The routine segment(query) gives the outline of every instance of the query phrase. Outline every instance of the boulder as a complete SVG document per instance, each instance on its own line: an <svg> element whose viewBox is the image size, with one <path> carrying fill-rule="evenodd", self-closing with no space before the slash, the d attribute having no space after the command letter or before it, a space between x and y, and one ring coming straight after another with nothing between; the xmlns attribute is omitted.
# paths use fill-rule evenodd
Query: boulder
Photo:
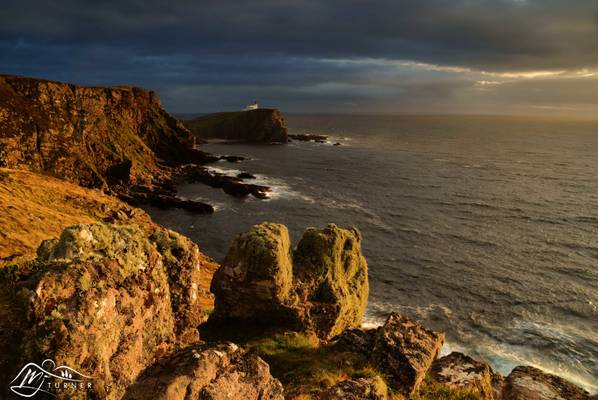
<svg viewBox="0 0 598 400"><path fill-rule="evenodd" d="M384 374L390 387L408 397L417 391L433 362L438 356L444 342L444 334L428 330L421 325L397 313L391 313L382 327L366 330L355 329L346 331L336 338L333 347L338 351L347 351L361 353L375 369Z"/></svg>
<svg viewBox="0 0 598 400"><path fill-rule="evenodd" d="M408 318L397 313L391 313L382 327L378 329L376 333L375 344L372 350L371 359L374 365L379 369L387 373L391 386L407 396L411 395L418 389L433 361L437 358L444 343L444 334L429 330Z"/></svg>
<svg viewBox="0 0 598 400"><path fill-rule="evenodd" d="M591 398L588 392L557 376L545 373L538 369L530 366L519 366L514 368L506 379L502 391L502 400L590 400Z"/></svg>
<svg viewBox="0 0 598 400"><path fill-rule="evenodd" d="M271 376L268 364L256 355L249 353L230 342L212 344L194 345L177 352L154 365L144 372L134 385L127 390L124 399L129 400L179 400L192 399L215 400L235 399L252 400L284 400L283 388L280 382Z"/></svg>
<svg viewBox="0 0 598 400"><path fill-rule="evenodd" d="M279 318L291 313L287 304L291 294L293 284L290 240L287 228L283 224L263 223L252 227L249 231L238 236L232 243L227 254L220 267L213 277L211 289L215 296L215 307L210 319L235 319L265 322L273 318Z"/></svg>
<svg viewBox="0 0 598 400"><path fill-rule="evenodd" d="M435 381L451 388L465 389L478 394L484 399L491 400L495 397L493 394L493 386L494 374L491 368L486 364L473 359L468 356L458 352L454 352L438 359L432 364L431 375Z"/></svg>
<svg viewBox="0 0 598 400"><path fill-rule="evenodd" d="M27 363L50 358L58 365L65 365L94 378L90 396L95 398L120 399L127 387L155 358L178 342L195 341L199 338L194 326L201 322L202 310L193 309L201 266L199 250L189 240L169 231L157 231L151 236L134 226L96 224L75 225L64 230L60 239L43 243L33 264L22 267L8 267L3 274L3 286L12 288L12 295L4 306L18 311L24 318L14 333L13 353L4 356L11 361L11 368L19 368ZM60 398L87 398L85 391L55 393Z"/></svg>
<svg viewBox="0 0 598 400"><path fill-rule="evenodd" d="M241 235L234 240L220 270L216 273L212 282L212 291L216 297L215 309L211 317L215 320L237 319L265 323L282 323L293 329L314 331L320 339L328 340L348 328L359 326L367 303L368 291L367 263L361 253L361 236L356 229L343 229L332 224L321 230L310 228L306 230L293 255L287 229L283 225L267 223L254 226L248 233Z"/></svg>
<svg viewBox="0 0 598 400"><path fill-rule="evenodd" d="M368 379L364 378L347 380L340 382L324 392L321 397L324 400L386 400L388 397L388 391L386 385L382 379L378 377Z"/></svg>

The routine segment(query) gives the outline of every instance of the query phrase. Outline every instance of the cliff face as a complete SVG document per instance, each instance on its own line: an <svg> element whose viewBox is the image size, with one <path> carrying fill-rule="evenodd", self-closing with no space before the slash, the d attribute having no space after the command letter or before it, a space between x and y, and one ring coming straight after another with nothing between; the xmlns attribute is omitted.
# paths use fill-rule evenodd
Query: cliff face
<svg viewBox="0 0 598 400"><path fill-rule="evenodd" d="M286 143L288 140L286 122L280 111L273 109L259 109L249 111L216 113L183 122L187 127L201 139L222 139L234 141L261 143Z"/></svg>
<svg viewBox="0 0 598 400"><path fill-rule="evenodd" d="M0 167L27 169L52 175L89 187L109 186L120 183L135 184L148 184L166 173L161 165L179 162L189 157L194 143L194 136L179 122L163 110L155 93L132 87L117 87L113 88L85 87L51 81L11 76L0 76Z"/></svg>

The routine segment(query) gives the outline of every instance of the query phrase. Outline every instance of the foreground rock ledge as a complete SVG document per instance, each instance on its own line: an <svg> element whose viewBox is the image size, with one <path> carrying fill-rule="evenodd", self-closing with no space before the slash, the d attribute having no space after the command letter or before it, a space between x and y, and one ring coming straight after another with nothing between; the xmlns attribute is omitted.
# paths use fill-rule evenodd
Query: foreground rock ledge
<svg viewBox="0 0 598 400"><path fill-rule="evenodd" d="M224 343L195 345L180 351L151 367L127 390L124 400L182 400L191 399L214 400L236 399L251 400L284 400L283 388L280 382L271 376L268 364L256 355L248 353L233 343Z"/></svg>
<svg viewBox="0 0 598 400"><path fill-rule="evenodd" d="M92 393L78 392L57 394L63 398L85 398L120 399L131 382L162 353L168 351L174 343L186 343L199 340L196 326L205 319L205 313L198 304L198 289L202 258L195 244L171 231L159 230L153 234L146 233L134 226L98 224L78 225L65 229L59 239L46 241L39 247L37 260L26 265L2 269L2 290L11 292L2 296L2 307L12 311L16 315L10 316L12 348L4 357L9 360L10 371L2 371L2 381L7 382L17 374L15 370L33 360L53 359L57 365L66 365L94 378Z"/></svg>
<svg viewBox="0 0 598 400"><path fill-rule="evenodd" d="M282 327L315 332L318 337L325 340L332 338L348 328L359 326L366 306L369 291L366 260L361 253L361 234L355 229L343 229L331 224L321 230L310 228L306 230L295 251L292 251L287 228L283 224L263 223L253 227L249 232L239 235L233 242L221 267L214 276L211 288L216 297L214 311L210 317L210 321L219 322L233 320L267 324L277 323Z"/></svg>

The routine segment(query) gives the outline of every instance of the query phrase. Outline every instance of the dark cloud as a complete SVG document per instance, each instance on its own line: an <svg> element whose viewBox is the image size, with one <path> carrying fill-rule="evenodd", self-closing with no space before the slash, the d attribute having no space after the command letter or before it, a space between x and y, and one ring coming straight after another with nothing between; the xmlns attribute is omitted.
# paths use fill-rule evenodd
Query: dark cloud
<svg viewBox="0 0 598 400"><path fill-rule="evenodd" d="M88 84L135 84L159 90L167 105L175 110L189 109L189 101L206 104L205 93L219 91L241 99L248 90L286 105L301 105L305 96L326 105L345 98L344 104L360 104L380 98L394 98L399 105L406 93L414 97L413 86L421 91L415 99L433 94L450 97L455 89L461 95L474 84L460 77L445 82L431 79L439 71L403 71L399 68L373 63L344 63L340 60L405 60L494 72L598 68L598 4L593 0L441 0L319 1L315 0L215 1L106 0L102 1L60 0L7 0L0 15L0 72L39 76ZM230 104L216 94L211 110ZM389 81L401 80L398 85L379 84L385 79Z"/></svg>

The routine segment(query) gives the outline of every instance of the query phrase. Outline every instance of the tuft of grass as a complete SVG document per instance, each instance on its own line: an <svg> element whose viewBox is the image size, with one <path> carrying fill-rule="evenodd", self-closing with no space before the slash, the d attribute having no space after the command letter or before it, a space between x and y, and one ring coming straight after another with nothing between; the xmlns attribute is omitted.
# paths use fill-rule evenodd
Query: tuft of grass
<svg viewBox="0 0 598 400"><path fill-rule="evenodd" d="M368 366L364 358L354 353L338 352L331 349L327 346L321 345L316 337L310 334L291 332L284 332L246 342L246 347L257 354L269 363L272 375L279 379L288 393L300 389L302 394L296 399L304 398L309 399L308 393L316 393L346 379L361 377L368 375L378 375L372 367Z"/></svg>

